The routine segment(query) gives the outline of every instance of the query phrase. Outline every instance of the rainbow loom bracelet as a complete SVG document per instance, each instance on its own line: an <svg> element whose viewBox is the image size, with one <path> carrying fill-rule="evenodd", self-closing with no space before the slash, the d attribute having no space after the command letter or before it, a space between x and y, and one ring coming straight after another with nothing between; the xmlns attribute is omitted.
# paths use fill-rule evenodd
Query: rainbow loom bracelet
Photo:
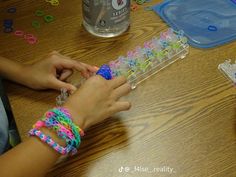
<svg viewBox="0 0 236 177"><path fill-rule="evenodd" d="M53 139L49 136L44 135L40 130L36 129L32 129L29 131L29 135L31 136L35 136L39 137L40 140L46 143L51 147L58 152L63 155L67 154L71 151L72 147L73 146L68 146L64 148L64 147L61 146L52 140ZM75 151L74 153L76 153ZM73 153L72 154L73 156Z"/></svg>
<svg viewBox="0 0 236 177"><path fill-rule="evenodd" d="M71 119L72 119L70 114L68 110L62 107L57 107L46 112L43 118L35 123L35 125L33 125L33 129L30 131L30 135L34 135L39 137L40 139L48 144L45 139L50 139L50 143L49 145L51 146L60 153L63 154L71 152L72 156L76 153L79 146L81 142L81 136L84 136L84 133L82 129L81 129L73 123ZM63 149L64 148L54 143L54 146L52 146L52 140L49 138L45 138L48 136L43 135L42 132L38 132L35 130L39 130L42 127L46 127L55 131L59 137L66 140L67 147Z"/></svg>

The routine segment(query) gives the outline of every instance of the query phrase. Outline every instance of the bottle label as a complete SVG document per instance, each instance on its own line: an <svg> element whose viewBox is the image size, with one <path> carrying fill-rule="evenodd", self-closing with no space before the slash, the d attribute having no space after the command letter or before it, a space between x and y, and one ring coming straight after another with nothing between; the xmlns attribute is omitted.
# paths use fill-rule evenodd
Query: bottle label
<svg viewBox="0 0 236 177"><path fill-rule="evenodd" d="M125 21L129 21L130 11L130 0L83 0L83 17L86 22L90 25L100 28L111 28Z"/></svg>

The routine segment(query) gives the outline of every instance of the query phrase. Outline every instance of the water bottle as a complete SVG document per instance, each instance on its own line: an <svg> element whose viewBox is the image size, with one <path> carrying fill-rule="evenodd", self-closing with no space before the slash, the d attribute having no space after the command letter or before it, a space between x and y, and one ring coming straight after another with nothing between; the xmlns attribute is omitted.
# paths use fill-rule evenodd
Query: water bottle
<svg viewBox="0 0 236 177"><path fill-rule="evenodd" d="M83 16L83 24L86 30L92 34L96 36L103 37L113 37L117 36L121 34L127 30L130 24L130 0L83 0L82 2Z"/></svg>

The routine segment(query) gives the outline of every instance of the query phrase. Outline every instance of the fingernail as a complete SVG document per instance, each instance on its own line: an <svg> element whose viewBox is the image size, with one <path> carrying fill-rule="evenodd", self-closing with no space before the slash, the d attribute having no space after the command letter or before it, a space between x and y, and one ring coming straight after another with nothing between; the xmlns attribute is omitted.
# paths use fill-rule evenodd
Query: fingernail
<svg viewBox="0 0 236 177"><path fill-rule="evenodd" d="M99 67L95 66L94 67L93 65L94 69L99 70Z"/></svg>

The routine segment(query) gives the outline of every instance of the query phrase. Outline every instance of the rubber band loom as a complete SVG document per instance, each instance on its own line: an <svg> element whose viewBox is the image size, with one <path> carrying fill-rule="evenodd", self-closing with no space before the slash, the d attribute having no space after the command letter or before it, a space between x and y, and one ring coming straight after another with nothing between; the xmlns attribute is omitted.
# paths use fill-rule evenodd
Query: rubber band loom
<svg viewBox="0 0 236 177"><path fill-rule="evenodd" d="M173 63L179 59L185 58L189 51L189 46L187 43L187 39L184 35L184 31L176 31L172 29L168 29L167 31L161 33L159 37L153 37L150 41L145 42L143 46L138 46L133 50L127 52L127 56L119 56L118 59L109 62L108 64L102 65L96 74L101 76L108 80L109 80L115 77L121 76L125 76L133 89L139 84L150 77L169 65ZM57 96L57 104L62 105L65 101L69 95L65 89L62 89L61 95Z"/></svg>

